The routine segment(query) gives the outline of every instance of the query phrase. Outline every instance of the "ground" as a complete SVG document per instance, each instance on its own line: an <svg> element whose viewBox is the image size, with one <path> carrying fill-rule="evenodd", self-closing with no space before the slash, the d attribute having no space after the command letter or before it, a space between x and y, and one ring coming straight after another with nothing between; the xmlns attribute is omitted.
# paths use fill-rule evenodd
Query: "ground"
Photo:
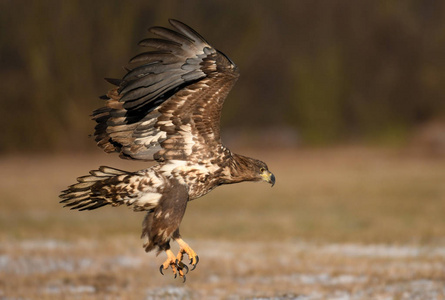
<svg viewBox="0 0 445 300"><path fill-rule="evenodd" d="M343 147L334 149L242 150L238 152L265 160L278 179L274 188L267 184L249 183L220 187L208 195L189 204L181 230L184 238L201 257L196 269L188 274L186 284L167 273L163 277L158 270L165 256L144 252L139 238L143 216L124 207L116 208L107 207L91 212L70 211L61 207L56 195L77 177L100 165L108 165L129 170L143 168L147 164L124 161L99 152L93 155L33 155L5 156L0 158L0 299L271 299L445 299L445 158L410 152L406 150L353 147Z"/></svg>

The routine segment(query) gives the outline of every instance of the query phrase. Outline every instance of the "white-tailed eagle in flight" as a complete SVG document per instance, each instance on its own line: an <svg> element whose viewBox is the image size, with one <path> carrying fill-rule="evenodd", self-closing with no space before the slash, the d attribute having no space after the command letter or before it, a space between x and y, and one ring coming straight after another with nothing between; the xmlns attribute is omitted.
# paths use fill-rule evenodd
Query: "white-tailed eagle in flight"
<svg viewBox="0 0 445 300"><path fill-rule="evenodd" d="M105 106L93 112L93 118L96 122L95 135L98 146L106 152L118 152L122 158L158 162L154 166L135 172L130 172L103 166L91 171L89 175L78 177L77 182L61 193L61 202L72 209L91 210L107 205L118 206L124 204L131 207L136 211L147 211L143 222L142 237L148 239L144 246L147 252L156 248L158 252L165 251L168 259L160 266L161 273L171 267L174 274L184 278L188 268L182 261L184 253L187 254L194 269L198 261L197 253L180 237L179 228L188 202L205 195L219 185L236 183L244 181L265 181L273 185L276 179L264 162L234 153L222 144L220 134L220 118L223 102L239 76L238 68L226 55L212 47L204 38L191 28L177 20L169 20L174 30L161 27L152 27L149 31L158 37L143 39L139 45L153 49L138 55L131 60L125 76L121 79L108 79L115 87L102 97L106 101ZM179 244L180 250L176 256L170 249L171 238Z"/></svg>

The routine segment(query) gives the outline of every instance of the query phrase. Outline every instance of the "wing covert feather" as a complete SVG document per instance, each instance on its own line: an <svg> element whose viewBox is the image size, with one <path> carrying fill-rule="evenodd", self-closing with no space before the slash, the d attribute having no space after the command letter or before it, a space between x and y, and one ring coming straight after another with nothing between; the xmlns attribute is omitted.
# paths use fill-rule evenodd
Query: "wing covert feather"
<svg viewBox="0 0 445 300"><path fill-rule="evenodd" d="M122 158L163 161L173 159L190 159L195 149L220 145L219 128L220 115L223 102L239 75L237 68L226 56L214 48L198 33L186 25L176 20L169 20L175 30L159 27L151 27L149 31L159 38L148 38L141 41L138 45L156 50L142 53L130 60L127 74L121 79L108 79L109 82L118 86L105 95L106 106L93 111L93 118L97 123L95 130L96 142L105 152L119 152Z"/></svg>

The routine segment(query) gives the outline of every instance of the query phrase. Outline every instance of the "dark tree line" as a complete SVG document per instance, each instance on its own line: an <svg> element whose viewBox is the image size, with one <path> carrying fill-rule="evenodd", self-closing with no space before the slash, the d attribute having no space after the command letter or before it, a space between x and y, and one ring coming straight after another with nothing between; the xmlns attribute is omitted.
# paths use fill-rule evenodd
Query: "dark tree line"
<svg viewBox="0 0 445 300"><path fill-rule="evenodd" d="M168 26L167 18L177 18L195 28L216 47L230 56L241 69L241 78L226 103L222 122L224 127L259 132L268 128L289 128L295 130L305 143L333 143L353 139L372 139L377 138L404 139L417 125L445 117L445 2L421 0L387 1L330 1L324 0L286 1L14 1L1 0L0 5L0 45L1 119L0 151L57 149L88 149L95 144L84 137L91 133L94 124L86 119L92 110L102 104L98 97L111 87L101 78L122 76L124 72L120 67L141 50L136 46L138 41L148 36L146 28L156 25Z"/></svg>

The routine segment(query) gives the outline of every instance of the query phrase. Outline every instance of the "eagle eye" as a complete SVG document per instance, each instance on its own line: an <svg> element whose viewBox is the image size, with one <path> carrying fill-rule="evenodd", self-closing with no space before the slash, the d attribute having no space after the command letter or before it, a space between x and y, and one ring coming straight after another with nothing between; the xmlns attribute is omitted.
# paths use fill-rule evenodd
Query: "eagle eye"
<svg viewBox="0 0 445 300"><path fill-rule="evenodd" d="M262 166L260 169L261 172L264 172L265 170L264 166L263 168Z"/></svg>

